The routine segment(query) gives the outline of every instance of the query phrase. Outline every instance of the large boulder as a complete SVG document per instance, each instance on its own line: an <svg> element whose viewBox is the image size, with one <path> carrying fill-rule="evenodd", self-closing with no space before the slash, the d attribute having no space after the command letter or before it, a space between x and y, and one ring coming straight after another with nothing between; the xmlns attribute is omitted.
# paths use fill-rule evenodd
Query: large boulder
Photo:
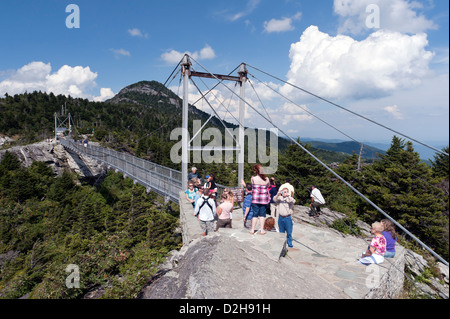
<svg viewBox="0 0 450 319"><path fill-rule="evenodd" d="M334 287L330 287L329 283L297 266L289 258L280 258L278 261L267 257L267 255L253 248L250 243L240 241L228 236L213 235L193 240L189 245L170 257L160 272L142 292L139 298L148 299L277 299L285 298L290 299L313 298L321 299L334 298L349 298L341 290Z"/></svg>

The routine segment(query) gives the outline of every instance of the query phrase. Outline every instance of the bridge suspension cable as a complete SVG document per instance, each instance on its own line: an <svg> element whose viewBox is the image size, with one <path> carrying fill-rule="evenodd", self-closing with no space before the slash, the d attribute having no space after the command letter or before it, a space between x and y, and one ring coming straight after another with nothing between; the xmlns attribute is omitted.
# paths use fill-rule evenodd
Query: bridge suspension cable
<svg viewBox="0 0 450 319"><path fill-rule="evenodd" d="M448 267L449 263L424 243L391 217L379 207L344 179L330 168L307 149L299 143L289 135L282 129L277 126L273 121L269 119L260 112L248 102L238 95L236 95L240 100L251 108L265 120L280 131L284 135L290 140L298 146L327 170L346 185L352 190L359 196L373 207L379 212L394 223L398 227L402 230L414 240L427 250L434 256L446 265L447 265ZM207 70L204 66L191 57L189 58L195 62L208 73L214 78L219 81L219 80L214 74ZM228 90L235 94L233 90L223 83L220 83ZM269 75L269 74L258 69L259 71ZM324 100L330 103L335 104L326 100ZM349 111L353 114L355 112ZM280 80L287 83L286 81ZM357 113L354 114L359 116ZM379 123L373 122L377 124Z"/></svg>
<svg viewBox="0 0 450 319"><path fill-rule="evenodd" d="M267 75L284 83L295 88L304 92L325 102L335 106L343 110L359 117L370 122L390 131L400 135L406 138L416 142L426 147L431 149L444 155L449 156L449 154L445 152L409 136L393 129L387 126L377 122L367 117L350 110L340 105L320 96L300 87L282 79L264 71L256 67L246 64L247 66Z"/></svg>
<svg viewBox="0 0 450 319"><path fill-rule="evenodd" d="M278 91L271 87L266 83L262 81L254 75L249 72L248 74L254 78L260 83L294 105L298 107L323 123L328 126L340 133L344 136L357 143L363 148L363 143L357 140L341 130L332 125L316 115L287 97ZM391 164L404 171L416 178L421 180L429 186L434 188L438 190L442 190L427 181L423 178L414 174L414 173L402 166L392 161L384 156L383 159ZM448 191L447 192L448 195Z"/></svg>

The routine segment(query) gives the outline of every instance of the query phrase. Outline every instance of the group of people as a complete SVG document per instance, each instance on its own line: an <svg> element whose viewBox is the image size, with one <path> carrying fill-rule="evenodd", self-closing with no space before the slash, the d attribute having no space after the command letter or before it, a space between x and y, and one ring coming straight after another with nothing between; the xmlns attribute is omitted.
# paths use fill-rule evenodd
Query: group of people
<svg viewBox="0 0 450 319"><path fill-rule="evenodd" d="M371 225L371 232L374 236L371 241L371 242L366 251L363 252L358 262L365 265L375 264L379 264L383 262L385 258L393 258L395 255L395 245L397 240L397 236L394 225L392 221L388 219L384 219L379 222L376 222Z"/></svg>
<svg viewBox="0 0 450 319"><path fill-rule="evenodd" d="M293 224L292 220L293 206L295 203L294 195L295 191L288 178L282 186L278 181L276 184L274 178L268 178L262 170L261 165L254 165L254 174L250 183L245 183L242 179L241 183L244 188L245 197L242 203L244 227L250 230L250 234L258 233L265 236L266 231L273 231L286 232L288 246L292 248L292 234ZM232 228L232 213L234 205L234 197L230 189L225 189L221 197L221 202L217 204L217 187L215 183L215 176L211 174L207 176L204 184L202 184L201 176L197 173L197 168L193 167L191 172L188 176L188 189L185 191L187 200L193 205L194 211L194 216L198 217L204 236L212 231L216 231L220 228ZM255 230L259 220L260 230ZM271 216L267 218L267 211ZM216 222L216 226L214 230L214 222Z"/></svg>
<svg viewBox="0 0 450 319"><path fill-rule="evenodd" d="M253 175L249 184L242 180L241 184L244 188L244 197L242 205L244 227L249 229L250 234L266 235L266 231L278 231L286 234L286 241L289 248L293 248L293 240L292 236L293 226L292 214L295 201L295 189L290 183L290 178L286 179L284 185L272 178L267 177L264 173L260 164L253 166ZM232 214L234 206L234 197L230 189L225 189L222 194L220 203L217 203L217 188L214 174L207 175L204 183L194 166L188 177L189 181L186 198L194 207L194 216L198 217L204 236L212 231L216 231L220 228L232 228ZM359 263L366 265L383 263L384 258L393 258L395 254L395 245L397 238L394 224L388 218L372 224L371 232L374 236L367 250L362 253ZM321 214L321 206L327 203L317 186L312 186L309 190L311 199L310 208L310 216L315 218ZM259 230L255 229L259 221ZM270 217L266 217L269 211Z"/></svg>
<svg viewBox="0 0 450 319"><path fill-rule="evenodd" d="M274 178L268 178L262 170L262 166L258 164L253 167L253 175L250 183L240 182L245 189L246 195L243 202L244 226L250 230L250 234L256 234L265 235L267 231L276 231L278 226L278 231L287 234L287 243L289 248L293 248L292 236L293 224L292 218L293 208L295 201L294 197L295 191L294 187L290 184L290 180L286 179L285 183L275 182ZM258 220L260 229L256 230ZM268 210L271 216L267 217Z"/></svg>
<svg viewBox="0 0 450 319"><path fill-rule="evenodd" d="M233 195L229 189L225 189L221 197L221 201L219 205L217 203L217 186L215 182L215 176L212 174L207 175L203 183L200 175L197 171L197 167L193 167L191 172L188 176L188 188L185 192L186 198L192 205L194 209L194 216L198 217L201 227L203 231L202 235L205 236L212 231L216 231L220 228L231 228L232 218L232 212L234 205L234 200ZM216 221L216 226L214 229L214 224Z"/></svg>

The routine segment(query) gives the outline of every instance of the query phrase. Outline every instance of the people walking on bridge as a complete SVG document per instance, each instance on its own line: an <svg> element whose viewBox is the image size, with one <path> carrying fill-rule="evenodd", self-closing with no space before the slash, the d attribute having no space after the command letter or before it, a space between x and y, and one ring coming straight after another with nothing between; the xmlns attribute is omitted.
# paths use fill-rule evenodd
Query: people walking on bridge
<svg viewBox="0 0 450 319"><path fill-rule="evenodd" d="M217 212L218 218L216 226L216 231L220 228L232 228L232 221L231 216L233 208L233 204L230 199L230 197L228 193L223 193L222 196L223 201L217 208Z"/></svg>
<svg viewBox="0 0 450 319"><path fill-rule="evenodd" d="M292 236L293 226L292 215L293 211L293 207L295 203L295 199L292 197L290 192L288 188L281 188L280 190L274 198L275 203L277 203L277 212L279 216L278 221L279 233L286 233L286 240L289 248L293 248Z"/></svg>
<svg viewBox="0 0 450 319"><path fill-rule="evenodd" d="M253 167L254 175L251 179L252 187L252 212L253 210L252 226L250 234L254 234L256 225L259 219L260 227L259 234L264 235L265 233L264 228L263 230L266 214L266 207L270 200L270 195L268 189L270 182L268 177L264 173L261 164L257 164Z"/></svg>
<svg viewBox="0 0 450 319"><path fill-rule="evenodd" d="M311 210L310 216L315 217L319 216L321 212L320 207L326 203L325 200L320 191L314 184L311 188L310 198L311 196L311 202L310 206Z"/></svg>
<svg viewBox="0 0 450 319"><path fill-rule="evenodd" d="M198 201L194 212L195 216L198 216L198 220L203 231L202 235L205 236L211 231L214 231L214 224L216 212L216 206L214 200L210 196L210 192L208 188L204 188L203 193L201 197Z"/></svg>
<svg viewBox="0 0 450 319"><path fill-rule="evenodd" d="M383 235L383 229L384 231L383 225L379 222L372 223L371 232L374 236L372 239L370 244L366 251L362 255L358 262L364 265L375 264L379 264L384 262L384 255L386 251L386 239Z"/></svg>
<svg viewBox="0 0 450 319"><path fill-rule="evenodd" d="M394 258L396 253L395 246L397 239L397 235L395 229L394 223L390 220L388 219L384 219L380 221L384 228L383 235L385 238L387 243L386 244L386 252L384 255L385 258Z"/></svg>

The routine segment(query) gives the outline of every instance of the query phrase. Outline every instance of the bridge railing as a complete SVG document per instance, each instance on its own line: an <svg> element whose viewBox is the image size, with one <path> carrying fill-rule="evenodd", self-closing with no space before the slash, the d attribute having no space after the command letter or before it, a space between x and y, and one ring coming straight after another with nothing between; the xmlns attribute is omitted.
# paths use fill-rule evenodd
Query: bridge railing
<svg viewBox="0 0 450 319"><path fill-rule="evenodd" d="M182 173L176 170L145 160L126 153L115 151L111 149L89 145L86 146L73 140L65 138L60 138L61 145L79 154L83 154L88 156L103 163L109 167L121 172L128 177L147 188L148 191L153 191L163 196L167 199L179 204L179 196L182 185L181 181ZM227 186L216 184L218 189L218 199Z"/></svg>
<svg viewBox="0 0 450 319"><path fill-rule="evenodd" d="M70 139L61 138L60 141L63 146L79 154L83 154L88 156L105 164L109 167L121 172L126 176L129 177L138 183L146 187L148 191L153 191L178 204L179 202L179 193L181 190L181 172L173 169L168 168L146 160L124 153L105 148L89 145L85 146Z"/></svg>

